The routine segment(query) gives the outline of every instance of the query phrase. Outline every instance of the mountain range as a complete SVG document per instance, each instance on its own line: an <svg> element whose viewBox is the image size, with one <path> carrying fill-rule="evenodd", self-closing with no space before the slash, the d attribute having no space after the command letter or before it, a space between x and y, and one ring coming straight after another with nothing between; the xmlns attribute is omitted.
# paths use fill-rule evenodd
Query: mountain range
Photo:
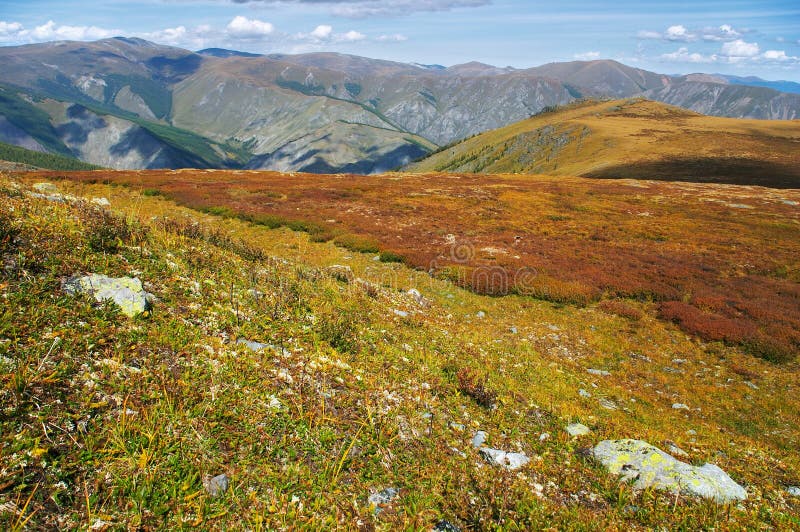
<svg viewBox="0 0 800 532"><path fill-rule="evenodd" d="M800 95L777 91L755 78L730 79L717 75L666 76L606 60L549 64L529 69L502 68L475 62L452 66L410 64L331 53L257 55L222 49L210 49L194 52L131 38L118 37L94 42L60 42L0 48L0 141L40 151L76 157L89 163L116 168L238 168L289 171L371 173L397 168L459 140L523 120L544 110L581 99L646 97L709 115L764 119L794 119L800 116Z"/></svg>

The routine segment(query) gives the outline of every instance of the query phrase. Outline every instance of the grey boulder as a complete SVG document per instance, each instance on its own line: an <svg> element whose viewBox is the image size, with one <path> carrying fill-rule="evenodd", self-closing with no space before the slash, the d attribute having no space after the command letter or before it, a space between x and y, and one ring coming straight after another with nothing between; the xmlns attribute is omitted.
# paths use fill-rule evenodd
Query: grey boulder
<svg viewBox="0 0 800 532"><path fill-rule="evenodd" d="M106 300L112 300L126 316L133 317L148 312L151 308L152 296L145 291L139 278L126 277L114 278L98 274L92 274L85 276L74 276L64 281L62 285L65 292L72 295L81 294L92 295L97 302L102 302Z"/></svg>

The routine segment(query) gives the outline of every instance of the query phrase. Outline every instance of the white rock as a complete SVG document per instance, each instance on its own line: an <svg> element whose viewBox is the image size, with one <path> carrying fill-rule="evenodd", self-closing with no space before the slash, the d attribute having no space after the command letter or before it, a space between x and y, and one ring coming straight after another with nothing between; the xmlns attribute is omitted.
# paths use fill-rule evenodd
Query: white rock
<svg viewBox="0 0 800 532"><path fill-rule="evenodd" d="M103 197L95 197L90 201L94 204L103 207L107 207L111 205L110 201L107 198Z"/></svg>
<svg viewBox="0 0 800 532"><path fill-rule="evenodd" d="M787 487L787 493L793 496L800 497L800 487L797 486Z"/></svg>
<svg viewBox="0 0 800 532"><path fill-rule="evenodd" d="M582 424L578 423L573 423L566 426L565 428L566 432L571 436L575 437L589 434L591 431L588 427Z"/></svg>
<svg viewBox="0 0 800 532"><path fill-rule="evenodd" d="M409 316L408 312L401 310L397 309L393 309L393 313L398 316L404 318L405 318Z"/></svg>
<svg viewBox="0 0 800 532"><path fill-rule="evenodd" d="M211 478L206 479L204 483L204 487L207 493L212 497L219 497L228 489L229 483L228 477L224 473Z"/></svg>
<svg viewBox="0 0 800 532"><path fill-rule="evenodd" d="M47 182L41 182L33 185L32 188L37 191L43 193L58 193L59 189L51 183Z"/></svg>
<svg viewBox="0 0 800 532"><path fill-rule="evenodd" d="M672 409L679 410L689 410L689 409L688 405L681 403L675 403L672 405Z"/></svg>
<svg viewBox="0 0 800 532"><path fill-rule="evenodd" d="M593 450L594 457L599 461L613 474L620 476L621 481L633 481L633 486L637 489L645 489L650 487L682 494L707 498L719 503L725 503L736 500L743 500L747 498L747 494L743 487L732 480L722 469L712 464L706 464L698 468L680 461L648 443L640 440L624 439L626 440L606 440L599 443Z"/></svg>
<svg viewBox="0 0 800 532"><path fill-rule="evenodd" d="M494 465L502 467L509 470L515 470L520 468L529 463L530 459L523 453L511 453L501 450L484 447L479 450L482 457L488 462Z"/></svg>
<svg viewBox="0 0 800 532"><path fill-rule="evenodd" d="M610 376L610 372L606 371L607 370L602 370L591 368L586 371L590 374L598 376Z"/></svg>
<svg viewBox="0 0 800 532"><path fill-rule="evenodd" d="M91 274L87 276L69 278L62 283L65 293L74 294L84 293L92 295L96 301L101 302L105 300L111 300L120 307L123 314L132 317L150 311L152 295L145 292L141 282L138 278L123 277L119 278L113 278L103 275Z"/></svg>
<svg viewBox="0 0 800 532"><path fill-rule="evenodd" d="M584 389L580 389L578 393L579 393L580 396L585 398L589 398L591 397L591 393L590 393Z"/></svg>
<svg viewBox="0 0 800 532"><path fill-rule="evenodd" d="M484 431L477 431L472 440L473 447L478 448L482 446L487 440L487 433Z"/></svg>

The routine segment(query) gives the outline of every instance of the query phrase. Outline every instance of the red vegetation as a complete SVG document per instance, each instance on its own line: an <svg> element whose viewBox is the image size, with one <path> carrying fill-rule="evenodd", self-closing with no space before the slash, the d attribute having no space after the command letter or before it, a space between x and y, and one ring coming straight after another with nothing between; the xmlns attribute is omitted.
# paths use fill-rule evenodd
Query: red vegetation
<svg viewBox="0 0 800 532"><path fill-rule="evenodd" d="M271 227L284 226L308 232L314 241L332 240L354 251L377 252L485 294L498 295L517 293L564 304L584 305L604 298L606 310L635 320L637 315L614 298L659 302L660 316L701 339L740 345L765 358L776 360L794 358L800 347L800 191L745 187L658 182L601 181L566 177L458 175L387 175L377 176L284 174L269 172L176 170L171 171L39 173L40 178L123 184L164 195L184 205L226 216L234 216Z"/></svg>

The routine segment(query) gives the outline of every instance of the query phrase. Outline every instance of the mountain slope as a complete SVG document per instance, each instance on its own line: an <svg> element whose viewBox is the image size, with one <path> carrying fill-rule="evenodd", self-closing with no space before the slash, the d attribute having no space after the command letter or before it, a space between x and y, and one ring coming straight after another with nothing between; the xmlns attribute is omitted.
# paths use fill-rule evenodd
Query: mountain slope
<svg viewBox="0 0 800 532"><path fill-rule="evenodd" d="M44 120L40 112L45 99L61 102L64 107L77 104L109 118L116 130L124 130L134 155L120 159L115 167L142 168L155 166L239 167L305 171L372 172L393 167L463 138L520 121L547 108L587 97L627 97L643 95L708 114L741 117L792 119L800 113L800 97L765 88L732 84L718 76L669 77L609 61L555 63L525 70L498 67L474 62L447 68L395 62L335 53L261 56L222 49L206 49L197 53L136 39L114 38L91 43L63 42L0 48L0 81L26 102L29 121L0 111L0 139L30 148L80 157L97 164L112 165L111 140L100 130L78 144L46 130L65 126L60 111Z"/></svg>
<svg viewBox="0 0 800 532"><path fill-rule="evenodd" d="M800 187L800 122L745 120L709 117L660 103L639 99L608 102L591 102L576 104L537 116L510 126L482 134L450 147L407 167L414 172L437 171L491 173L546 173L556 175L721 182L795 188Z"/></svg>

